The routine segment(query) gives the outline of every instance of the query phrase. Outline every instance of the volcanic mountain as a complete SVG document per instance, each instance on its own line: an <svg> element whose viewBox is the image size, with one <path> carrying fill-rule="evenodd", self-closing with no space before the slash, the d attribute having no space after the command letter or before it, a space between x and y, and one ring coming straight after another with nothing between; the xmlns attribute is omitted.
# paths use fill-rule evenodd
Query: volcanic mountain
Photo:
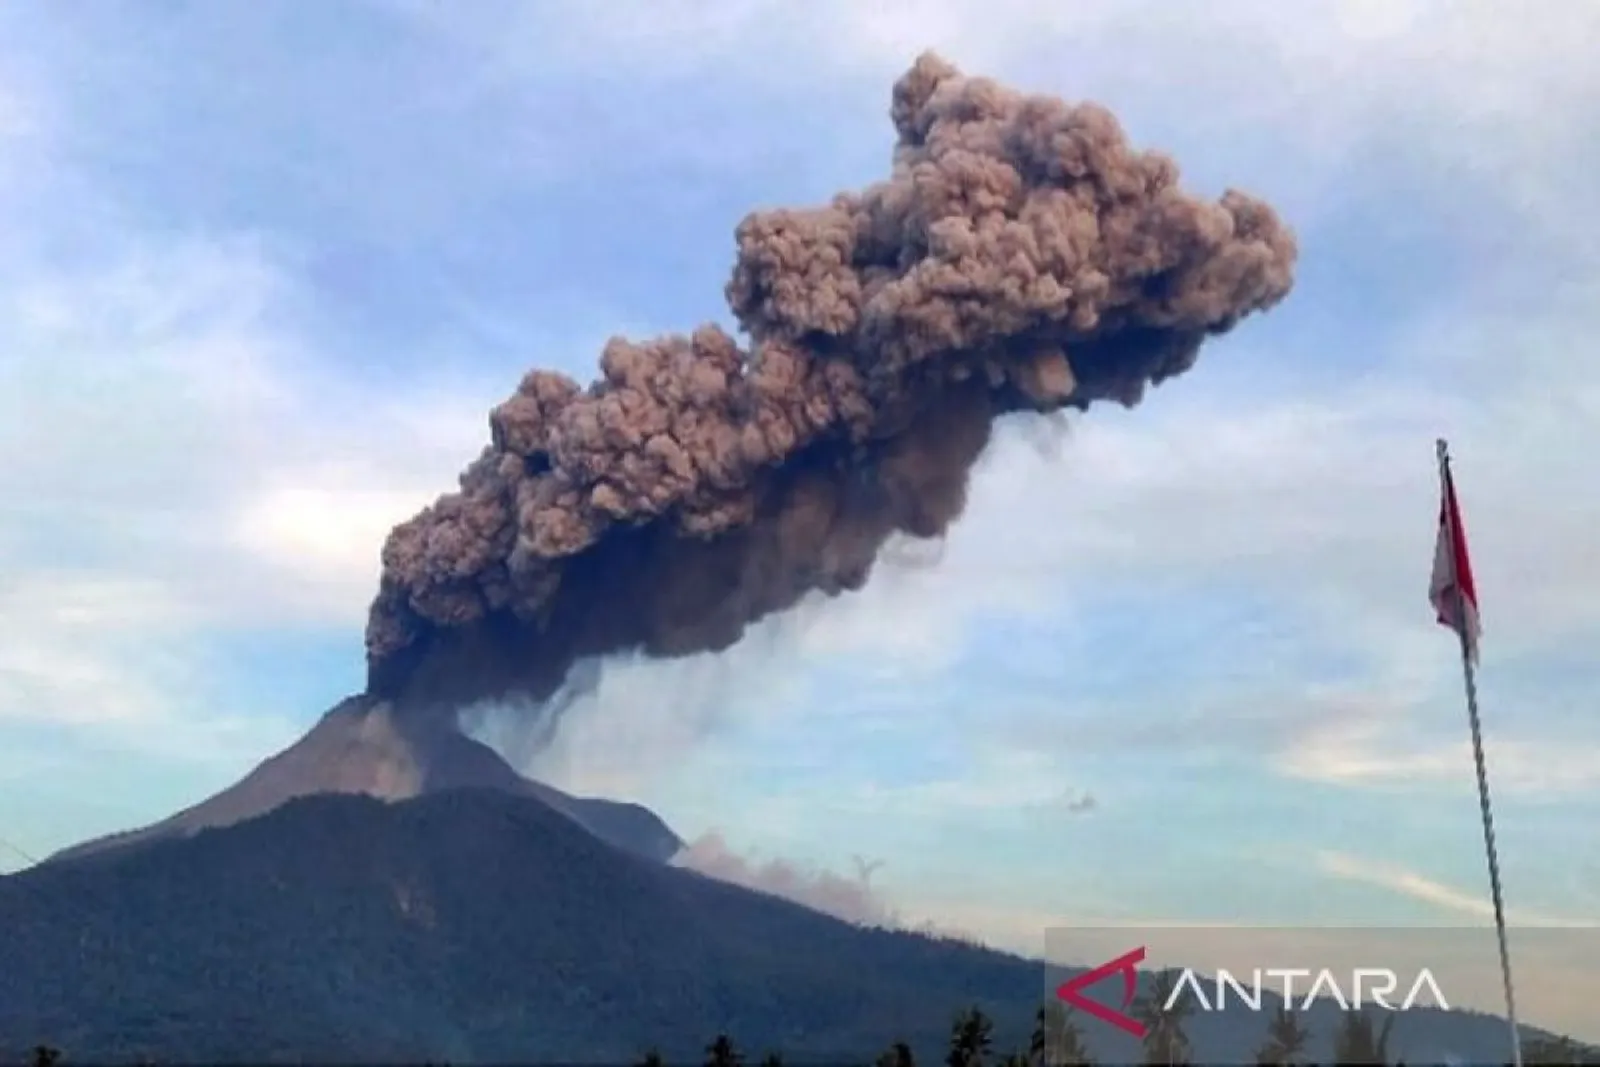
<svg viewBox="0 0 1600 1067"><path fill-rule="evenodd" d="M910 934L862 929L794 904L617 849L528 791L465 788L432 790L407 800L324 794L294 799L261 816L187 836L175 832L0 877L0 1063L46 1040L75 1062L424 1062L631 1062L653 1044L681 1063L723 1029L746 1041L830 1060L872 1052L899 1034L919 1040L930 1055L945 1034L950 1008L972 998L995 1003L1016 1035L1042 990L1038 966L1003 954Z"/></svg>
<svg viewBox="0 0 1600 1067"><path fill-rule="evenodd" d="M652 861L666 862L681 850L684 842L656 815L640 805L603 799L575 797L517 773L497 752L438 719L398 715L388 703L357 695L338 703L299 741L263 762L237 783L210 798L149 826L81 843L53 855L47 862L56 862L229 826L267 813L296 798L318 794L362 794L392 802L454 789L483 789L538 799L608 844Z"/></svg>
<svg viewBox="0 0 1600 1067"><path fill-rule="evenodd" d="M394 803L353 794L304 796L222 828L154 836L135 848L104 849L0 879L0 1062L16 1062L41 1040L63 1050L67 1062L245 1063L342 1062L626 1063L656 1046L670 1063L698 1062L715 1034L727 1032L750 1057L781 1050L790 1063L866 1063L895 1039L910 1042L920 1063L940 1061L954 1009L977 1004L996 1020L996 1051L1026 1046L1033 1011L1052 984L1040 962L914 933L858 927L801 906L616 849L528 791L438 788ZM1391 1048L1408 1062L1501 1062L1503 1020L1428 1009L1399 1018ZM1196 1015L1186 1024L1198 1062L1246 1062L1265 1034L1263 1017L1231 1003L1228 1012ZM1084 1035L1101 1062L1140 1062L1137 1040L1088 1019ZM1308 1014L1314 1062L1329 1062L1337 1014L1331 1002Z"/></svg>

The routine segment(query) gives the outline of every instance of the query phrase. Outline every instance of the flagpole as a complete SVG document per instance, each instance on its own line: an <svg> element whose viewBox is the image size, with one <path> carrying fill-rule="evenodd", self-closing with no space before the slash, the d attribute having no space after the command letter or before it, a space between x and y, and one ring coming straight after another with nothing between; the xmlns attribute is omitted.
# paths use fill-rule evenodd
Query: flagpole
<svg viewBox="0 0 1600 1067"><path fill-rule="evenodd" d="M1466 701L1475 766L1504 993L1512 1046L1514 1067L1523 1067L1520 1033L1517 1021L1501 881L1493 822L1477 693L1476 679L1468 629L1464 622L1468 615L1464 590L1457 580L1453 585L1457 619L1464 621L1457 629L1460 647ZM1442 492L1448 492L1450 485L1450 459L1446 441L1441 438L1436 441ZM1451 510L1446 508L1446 522L1454 522ZM1452 529L1452 543L1459 532Z"/></svg>

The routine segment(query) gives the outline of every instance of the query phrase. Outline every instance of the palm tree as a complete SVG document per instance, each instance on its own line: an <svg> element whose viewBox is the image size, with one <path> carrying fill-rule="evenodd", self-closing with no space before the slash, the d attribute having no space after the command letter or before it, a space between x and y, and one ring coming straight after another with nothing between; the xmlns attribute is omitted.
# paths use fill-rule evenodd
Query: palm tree
<svg viewBox="0 0 1600 1067"><path fill-rule="evenodd" d="M914 1057L908 1044L902 1041L894 1044L877 1058L876 1067L915 1067Z"/></svg>
<svg viewBox="0 0 1600 1067"><path fill-rule="evenodd" d="M1387 1044L1396 1016L1392 1012L1387 1014L1381 1028L1375 1031L1372 1018L1360 1009L1349 1009L1344 1014L1340 1029L1335 1038L1335 1062L1340 1065L1360 1065L1364 1067L1383 1067L1388 1064Z"/></svg>
<svg viewBox="0 0 1600 1067"><path fill-rule="evenodd" d="M1269 1023L1266 1043L1258 1050L1256 1063L1263 1066L1282 1067L1299 1063L1312 1036L1302 1023L1299 1013L1292 1011L1285 1005L1280 1005Z"/></svg>
<svg viewBox="0 0 1600 1067"><path fill-rule="evenodd" d="M1083 1040L1082 1030L1072 1016L1072 1009L1053 999L1041 1006L1036 1014L1036 1021L1030 1044L1028 1062L1034 1067L1088 1067L1092 1062Z"/></svg>
<svg viewBox="0 0 1600 1067"><path fill-rule="evenodd" d="M947 1067L982 1067L991 1045L992 1021L975 1007L959 1014L953 1022L949 1051L945 1061Z"/></svg>
<svg viewBox="0 0 1600 1067"><path fill-rule="evenodd" d="M1191 999L1175 997L1179 971L1166 970L1157 973L1152 980L1149 993L1136 998L1133 1007L1133 1016L1147 1028L1143 1042L1147 1064L1186 1065L1190 1054L1190 1043L1183 1029L1183 1022L1195 1010Z"/></svg>
<svg viewBox="0 0 1600 1067"><path fill-rule="evenodd" d="M720 1034L706 1050L708 1057L706 1067L740 1067L742 1059L729 1038L726 1034Z"/></svg>

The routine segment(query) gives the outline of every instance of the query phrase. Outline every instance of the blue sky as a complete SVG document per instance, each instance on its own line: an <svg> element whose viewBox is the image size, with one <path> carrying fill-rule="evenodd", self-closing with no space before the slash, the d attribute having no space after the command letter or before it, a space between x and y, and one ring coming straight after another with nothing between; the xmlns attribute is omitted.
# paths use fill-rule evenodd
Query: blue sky
<svg viewBox="0 0 1600 1067"><path fill-rule="evenodd" d="M750 208L816 202L882 175L891 145L888 87L922 47L1025 88L1106 102L1140 144L1173 152L1197 192L1246 188L1275 203L1301 235L1299 285L1286 304L1209 347L1198 368L1131 411L1096 411L1061 428L1007 426L980 466L968 515L940 552L900 552L866 593L782 618L716 660L614 664L534 770L567 788L642 799L690 839L711 832L737 852L823 870L881 857L872 885L903 915L1037 951L1046 926L1098 921L1444 922L1482 919L1483 863L1454 646L1425 605L1436 502L1433 437L1452 439L1486 620L1482 688L1512 918L1529 924L1600 919L1600 729L1596 725L1600 495L1585 491L1600 438L1600 217L1586 184L1600 158L1600 77L1587 56L1600 14L1553 0L1519 13L1487 3L1159 5L1130 2L608 4L548 3L131 4L16 6L0 14L0 748L0 836L27 855L156 818L226 785L362 683L361 626L384 531L449 485L486 438L485 413L535 364L590 377L603 341L722 321L734 226Z"/></svg>

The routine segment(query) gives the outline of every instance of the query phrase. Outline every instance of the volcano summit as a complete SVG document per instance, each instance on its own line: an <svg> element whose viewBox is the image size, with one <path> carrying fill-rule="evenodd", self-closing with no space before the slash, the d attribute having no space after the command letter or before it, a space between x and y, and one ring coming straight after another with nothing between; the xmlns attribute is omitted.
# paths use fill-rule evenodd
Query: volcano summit
<svg viewBox="0 0 1600 1067"><path fill-rule="evenodd" d="M226 827L267 814L293 799L320 794L361 794L392 802L458 789L486 790L539 799L606 843L643 858L665 863L678 853L685 844L657 816L639 805L600 799L578 798L519 774L493 750L440 721L396 718L387 704L355 696L334 707L300 740L258 766L239 782L212 797L151 826L86 842L57 853L51 860L65 860Z"/></svg>

